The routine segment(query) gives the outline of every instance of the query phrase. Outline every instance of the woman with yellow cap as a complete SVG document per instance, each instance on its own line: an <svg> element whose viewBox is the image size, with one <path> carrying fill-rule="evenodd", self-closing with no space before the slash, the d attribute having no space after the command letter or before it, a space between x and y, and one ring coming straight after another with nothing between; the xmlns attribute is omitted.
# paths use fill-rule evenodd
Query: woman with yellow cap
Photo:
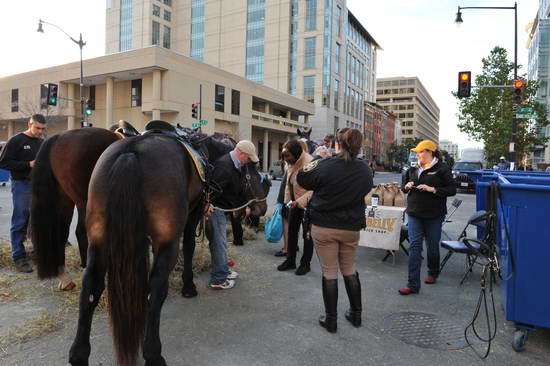
<svg viewBox="0 0 550 366"><path fill-rule="evenodd" d="M408 226L408 235L410 244L409 255L409 270L407 287L400 289L399 294L404 295L414 294L420 292L420 276L422 260L423 241L426 239L428 263L428 276L423 282L427 284L435 284L439 275L440 263L439 243L441 236L443 220L447 212L446 199L456 194L456 188L450 168L442 160L442 156L435 143L430 140L424 140L411 150L417 154L418 166L412 167L405 173L403 192L408 193L407 204Z"/></svg>

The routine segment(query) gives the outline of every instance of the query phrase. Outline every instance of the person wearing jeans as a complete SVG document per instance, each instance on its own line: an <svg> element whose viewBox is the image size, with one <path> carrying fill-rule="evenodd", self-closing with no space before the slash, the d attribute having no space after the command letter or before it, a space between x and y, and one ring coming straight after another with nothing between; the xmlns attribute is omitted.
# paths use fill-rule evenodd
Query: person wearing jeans
<svg viewBox="0 0 550 366"><path fill-rule="evenodd" d="M426 238L428 265L428 275L423 282L427 284L436 284L440 269L440 260L439 245L444 217L447 212L446 203L447 197L456 195L456 187L449 167L441 161L442 156L434 142L430 140L424 140L411 150L417 154L418 166L409 168L404 177L404 182L403 192L408 193L407 204L408 226L408 235L410 244L408 270L408 281L407 286L398 290L399 294L404 295L415 294L419 292L421 287L420 278L421 271L423 242Z"/></svg>
<svg viewBox="0 0 550 366"><path fill-rule="evenodd" d="M257 163L259 161L254 144L247 140L242 140L236 145L235 149L219 158L214 164L211 179L221 189L221 193L216 196L212 201L213 205L222 209L230 209L235 208L241 205L241 201L242 165L251 162ZM211 204L206 210L206 215L210 216L207 220L206 229L205 233L209 241L209 245L212 261L212 266L210 280L210 287L213 289L230 289L234 287L238 273L230 270L227 264L226 229L226 219L224 211L214 209Z"/></svg>
<svg viewBox="0 0 550 366"><path fill-rule="evenodd" d="M11 239L12 258L15 264L16 268L19 272L29 273L34 271L28 261L24 245L29 219L30 209L31 187L30 177L32 168L34 167L35 158L43 141L42 136L46 128L46 120L42 114L34 114L29 121L27 130L10 138L4 148L0 157L0 168L10 171L13 208L10 233Z"/></svg>

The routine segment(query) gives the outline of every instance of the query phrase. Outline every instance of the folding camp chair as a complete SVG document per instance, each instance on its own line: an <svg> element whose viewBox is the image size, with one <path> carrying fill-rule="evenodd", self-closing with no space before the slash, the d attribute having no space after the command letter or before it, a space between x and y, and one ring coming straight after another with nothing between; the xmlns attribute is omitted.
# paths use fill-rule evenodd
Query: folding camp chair
<svg viewBox="0 0 550 366"><path fill-rule="evenodd" d="M474 213L468 220L466 225L457 240L441 241L441 247L447 249L448 252L442 261L440 267L440 273L441 273L446 263L454 253L466 254L466 266L467 268L460 283L461 286L476 263L481 253L487 247L484 243L488 237L487 222L493 214L482 210ZM480 240L467 237L467 232L470 226L471 225L481 230L483 234L480 236Z"/></svg>
<svg viewBox="0 0 550 366"><path fill-rule="evenodd" d="M451 204L451 206L448 210L448 211L447 215L446 215L442 225L442 235L444 235L450 240L452 239L451 238L443 229L446 223L450 223L453 221L449 219L454 215L454 214L460 206L463 201L457 198L455 198Z"/></svg>

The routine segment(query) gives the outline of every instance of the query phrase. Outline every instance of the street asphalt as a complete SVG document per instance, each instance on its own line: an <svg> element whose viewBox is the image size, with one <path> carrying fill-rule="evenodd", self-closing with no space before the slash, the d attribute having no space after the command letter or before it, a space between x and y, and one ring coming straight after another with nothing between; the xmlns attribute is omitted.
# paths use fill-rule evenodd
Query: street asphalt
<svg viewBox="0 0 550 366"><path fill-rule="evenodd" d="M472 318L480 289L480 269L476 268L463 285L458 285L465 268L465 256L453 255L436 285L424 285L419 295L402 297L396 291L407 284L407 258L403 252L396 253L395 264L390 260L383 262L384 250L360 247L357 254L357 267L363 286L364 326L354 329L343 317L348 304L343 281L339 283L338 334L330 334L318 325L317 318L322 311L321 274L317 258L312 259L312 272L300 277L291 272L277 272L276 267L282 260L272 256L282 245L267 243L260 233L259 238L235 249L237 264L235 268L241 274L234 289L216 292L207 288L208 273L197 274L196 281L200 296L189 299L170 293L163 308L161 323L162 352L169 365L218 366L254 366L397 365L550 365L550 329L540 329L531 333L524 352L516 354L511 347L514 325L504 319L499 285L495 291L498 331L487 361L480 361L470 348L452 350L423 348L408 344L394 337L388 329L389 320L401 313L414 312L430 314L441 320L464 328ZM9 345L0 349L0 365L67 365L69 346L75 334L77 315L74 311L66 314L60 330L29 342ZM16 326L43 311L58 312L63 303L53 291L52 294L25 302L0 302L0 339ZM105 312L94 317L91 341L92 349L90 365L114 365L112 339ZM475 210L475 194L459 193L456 197L464 201L444 230L451 237L457 237L467 219ZM11 210L9 187L0 187L0 236L8 239ZM377 172L374 183L400 181L400 175ZM274 203L280 182L275 182L269 197L269 203ZM0 267L0 275L9 273L12 269ZM484 350L484 345L477 345L478 350ZM423 263L422 276L427 273ZM28 282L37 282L34 276Z"/></svg>

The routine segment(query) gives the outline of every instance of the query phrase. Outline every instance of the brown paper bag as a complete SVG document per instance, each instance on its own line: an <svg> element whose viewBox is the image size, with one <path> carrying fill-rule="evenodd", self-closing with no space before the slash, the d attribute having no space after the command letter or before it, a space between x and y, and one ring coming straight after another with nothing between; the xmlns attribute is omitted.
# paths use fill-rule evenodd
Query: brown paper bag
<svg viewBox="0 0 550 366"><path fill-rule="evenodd" d="M384 191L383 184L379 184L370 191L365 197L365 204L368 205L372 205L372 195L376 193L379 196L378 205L384 205Z"/></svg>
<svg viewBox="0 0 550 366"><path fill-rule="evenodd" d="M384 196L384 201L383 205L388 206L393 206L394 204L395 190L391 184L385 184L384 186L383 184Z"/></svg>
<svg viewBox="0 0 550 366"><path fill-rule="evenodd" d="M394 182L392 185L395 193L394 198L394 203L393 205L397 207L406 207L406 196L402 190L401 189L400 185Z"/></svg>

